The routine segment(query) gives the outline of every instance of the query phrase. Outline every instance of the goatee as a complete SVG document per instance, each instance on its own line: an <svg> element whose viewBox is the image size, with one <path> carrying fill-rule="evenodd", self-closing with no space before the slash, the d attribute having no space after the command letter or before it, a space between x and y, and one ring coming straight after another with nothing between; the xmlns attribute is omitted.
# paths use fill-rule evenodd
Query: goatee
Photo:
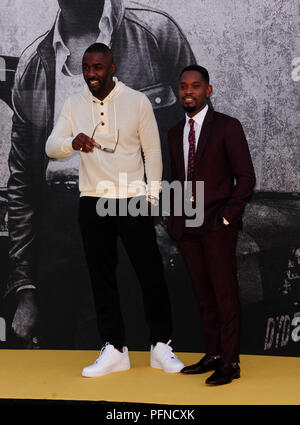
<svg viewBox="0 0 300 425"><path fill-rule="evenodd" d="M183 108L185 111L186 112L195 112L196 110L196 106L183 106Z"/></svg>

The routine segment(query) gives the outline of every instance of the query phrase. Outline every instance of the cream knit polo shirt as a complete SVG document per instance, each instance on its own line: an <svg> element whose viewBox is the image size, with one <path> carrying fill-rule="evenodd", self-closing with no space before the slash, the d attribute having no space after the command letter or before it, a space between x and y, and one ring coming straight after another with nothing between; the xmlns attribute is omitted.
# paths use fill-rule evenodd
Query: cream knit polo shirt
<svg viewBox="0 0 300 425"><path fill-rule="evenodd" d="M113 198L123 198L148 194L158 197L160 191L162 174L162 156L158 128L151 104L146 95L128 87L114 77L115 86L106 98L102 101L93 96L87 86L82 92L70 96L65 102L56 124L46 143L46 154L51 158L64 158L73 154L72 141L80 133L84 133L90 137L98 123L94 136L95 141L103 147L112 148L118 143L114 153L107 152L94 148L94 152L80 152L79 175L79 184L80 196L91 196ZM144 155L145 165L142 156L142 150ZM147 187L144 177L146 173Z"/></svg>

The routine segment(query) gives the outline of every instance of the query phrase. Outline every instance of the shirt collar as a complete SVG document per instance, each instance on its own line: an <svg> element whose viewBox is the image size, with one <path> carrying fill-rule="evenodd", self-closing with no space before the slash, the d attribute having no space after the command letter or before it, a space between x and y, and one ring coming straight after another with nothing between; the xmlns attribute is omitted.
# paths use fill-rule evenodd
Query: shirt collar
<svg viewBox="0 0 300 425"><path fill-rule="evenodd" d="M96 42L100 42L105 44L110 47L113 29L113 12L112 7L111 0L105 0L104 5L103 12L98 24L99 31L99 35ZM65 44L61 36L59 29L59 23L61 12L59 9L55 22L54 26L53 41L53 47L55 52L56 58L56 71L61 72L62 68L70 54L69 50Z"/></svg>
<svg viewBox="0 0 300 425"><path fill-rule="evenodd" d="M195 122L201 126L202 125L206 114L208 110L208 106L207 104L204 108L191 118L195 121ZM186 124L188 124L190 118L186 113Z"/></svg>
<svg viewBox="0 0 300 425"><path fill-rule="evenodd" d="M115 97L124 89L125 85L120 81L119 81L117 77L113 76L113 80L115 83L115 85L111 92L106 96L106 98L101 101L96 97L92 94L87 85L85 85L84 90L84 94L91 100L95 103L104 103L108 102L113 98Z"/></svg>

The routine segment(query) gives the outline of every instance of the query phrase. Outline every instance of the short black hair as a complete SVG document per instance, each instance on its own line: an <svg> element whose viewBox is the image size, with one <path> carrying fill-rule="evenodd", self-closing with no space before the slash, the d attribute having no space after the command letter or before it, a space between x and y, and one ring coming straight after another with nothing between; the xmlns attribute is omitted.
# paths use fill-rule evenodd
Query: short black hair
<svg viewBox="0 0 300 425"><path fill-rule="evenodd" d="M201 66L196 64L192 64L184 68L181 72L179 77L180 79L184 72L189 71L195 71L199 72L207 83L208 85L209 83L209 74L206 68L205 68Z"/></svg>
<svg viewBox="0 0 300 425"><path fill-rule="evenodd" d="M112 58L112 53L110 48L106 45L102 43L94 43L91 45L85 50L84 55L87 53L93 52L97 52L102 53L106 55L111 55Z"/></svg>

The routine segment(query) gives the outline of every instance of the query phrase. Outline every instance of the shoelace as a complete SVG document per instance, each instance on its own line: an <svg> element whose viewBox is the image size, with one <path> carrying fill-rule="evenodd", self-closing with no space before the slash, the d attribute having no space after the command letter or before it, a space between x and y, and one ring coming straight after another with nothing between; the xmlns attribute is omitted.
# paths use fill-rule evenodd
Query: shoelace
<svg viewBox="0 0 300 425"><path fill-rule="evenodd" d="M163 357L166 357L170 355L170 351L172 355L169 357L172 359L176 359L176 357L171 346L169 345L171 342L171 340L169 340L166 345L163 346L165 350L165 356Z"/></svg>
<svg viewBox="0 0 300 425"><path fill-rule="evenodd" d="M97 360L96 361L97 364L102 354L107 347L107 346L111 344L108 342L106 342L104 346L101 348L99 356Z"/></svg>

